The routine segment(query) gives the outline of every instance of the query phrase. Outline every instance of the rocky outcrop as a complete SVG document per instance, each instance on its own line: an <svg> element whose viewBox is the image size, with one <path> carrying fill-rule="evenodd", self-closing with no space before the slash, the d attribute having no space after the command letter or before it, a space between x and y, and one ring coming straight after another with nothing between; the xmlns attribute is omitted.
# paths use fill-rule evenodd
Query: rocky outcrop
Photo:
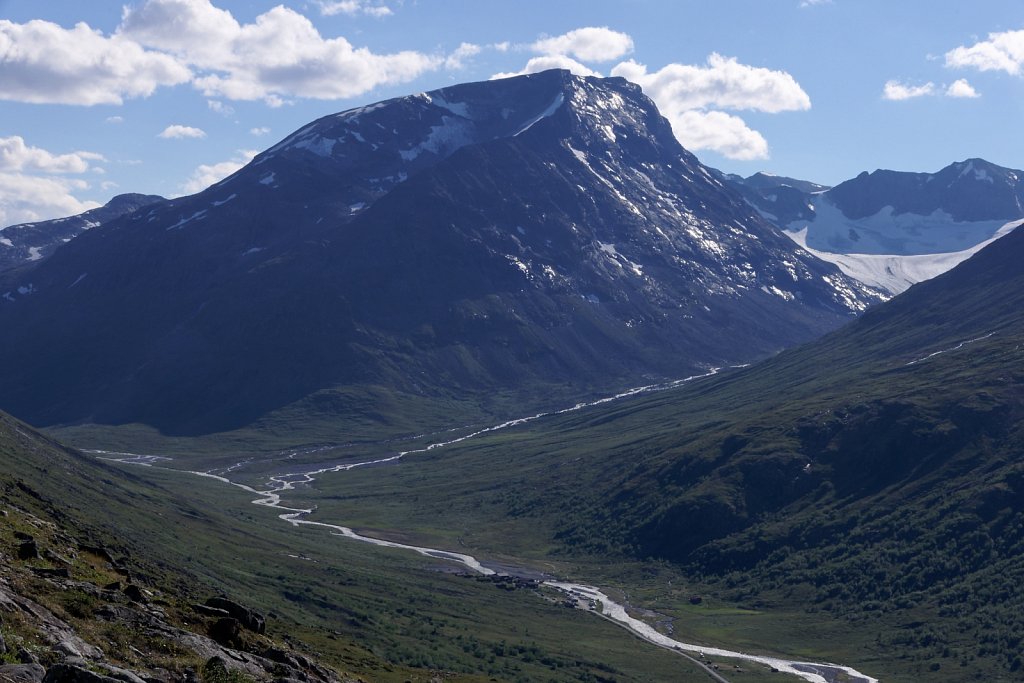
<svg viewBox="0 0 1024 683"><path fill-rule="evenodd" d="M265 620L264 616L253 610L224 597L214 597L206 600L206 606L223 610L239 622L241 626L255 633L260 634L265 633Z"/></svg>
<svg viewBox="0 0 1024 683"><path fill-rule="evenodd" d="M9 664L0 666L0 681L10 681L14 683L40 683L46 674L46 670L40 665L36 663L30 663L28 664Z"/></svg>

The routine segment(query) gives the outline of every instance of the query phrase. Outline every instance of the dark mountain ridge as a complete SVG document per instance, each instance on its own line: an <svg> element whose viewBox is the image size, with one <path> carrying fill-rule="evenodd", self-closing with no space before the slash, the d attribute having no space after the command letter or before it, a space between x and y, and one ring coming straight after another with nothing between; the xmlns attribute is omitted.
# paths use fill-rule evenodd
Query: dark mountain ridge
<svg viewBox="0 0 1024 683"><path fill-rule="evenodd" d="M1 404L35 424L143 422L179 434L219 431L250 423L271 411L316 395L319 407L332 405L334 387L380 387L425 399L512 390L529 403L570 382L572 394L605 391L653 376L671 377L709 366L748 360L832 330L878 297L795 247L677 143L666 120L636 86L621 79L585 79L554 71L500 81L462 85L343 112L314 122L263 153L236 174L196 196L167 201L85 233L38 266L6 279L12 299L0 307L0 349L11 370L0 395Z"/></svg>
<svg viewBox="0 0 1024 683"><path fill-rule="evenodd" d="M20 265L29 264L49 257L55 249L87 230L98 227L110 221L153 203L165 201L162 196L127 193L115 196L105 205L74 216L50 220L19 224L0 229L0 272Z"/></svg>
<svg viewBox="0 0 1024 683"><path fill-rule="evenodd" d="M892 207L894 214L913 213L926 216L939 211L949 214L957 222L990 220L997 219L1008 220L1024 216L1024 183L1019 182L1024 172L1001 167L981 159L974 158L952 164L933 174L877 170L872 173L865 172L829 190L827 196L849 218L856 219L874 215L886 207Z"/></svg>

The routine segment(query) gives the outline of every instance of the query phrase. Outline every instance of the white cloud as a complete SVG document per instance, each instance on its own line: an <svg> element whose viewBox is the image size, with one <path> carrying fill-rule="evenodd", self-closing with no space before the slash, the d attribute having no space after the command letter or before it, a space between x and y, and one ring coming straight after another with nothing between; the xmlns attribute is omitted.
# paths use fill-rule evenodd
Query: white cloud
<svg viewBox="0 0 1024 683"><path fill-rule="evenodd" d="M972 85L965 79L959 79L948 86L945 93L948 97L959 98L977 98L981 96Z"/></svg>
<svg viewBox="0 0 1024 683"><path fill-rule="evenodd" d="M210 110L227 117L233 116L235 112L234 108L218 100L208 100L207 104Z"/></svg>
<svg viewBox="0 0 1024 683"><path fill-rule="evenodd" d="M752 129L740 118L720 110L752 110L775 113L810 109L811 103L809 96L789 73L741 64L737 60L712 53L704 65L670 64L657 71L649 73L646 66L631 60L616 65L611 73L639 84L670 122L681 144L692 151L711 150L729 158L745 160L768 158L768 143L760 133Z"/></svg>
<svg viewBox="0 0 1024 683"><path fill-rule="evenodd" d="M612 69L612 76L621 76L640 85L665 113L709 107L740 110L757 110L771 113L810 109L810 98L793 77L786 72L741 64L734 58L727 58L714 53L708 57L706 66L670 64L655 72L648 74L646 66L631 60L621 63Z"/></svg>
<svg viewBox="0 0 1024 683"><path fill-rule="evenodd" d="M158 137L166 139L180 139L189 138L200 139L206 137L206 133L202 129L181 125L175 124L169 126L159 133Z"/></svg>
<svg viewBox="0 0 1024 683"><path fill-rule="evenodd" d="M255 127L250 129L250 134L256 136L262 136L270 133L271 129L267 127Z"/></svg>
<svg viewBox="0 0 1024 683"><path fill-rule="evenodd" d="M801 0L799 7L802 8L832 4L832 0Z"/></svg>
<svg viewBox="0 0 1024 683"><path fill-rule="evenodd" d="M969 47L961 46L946 53L945 61L946 67L963 68L971 67L983 71L1004 71L1011 75L1020 75L1024 66L1024 30L988 34L988 40L979 42Z"/></svg>
<svg viewBox="0 0 1024 683"><path fill-rule="evenodd" d="M101 183L101 189L105 191L109 191L118 188L119 184L115 182L111 181L105 181Z"/></svg>
<svg viewBox="0 0 1024 683"><path fill-rule="evenodd" d="M0 99L32 103L71 104L76 105L121 104L125 98L145 97L153 93L156 87L177 85L188 81L192 75L187 67L171 56L146 50L137 43L117 35L108 37L81 22L70 30L48 21L35 20L22 24L0 19Z"/></svg>
<svg viewBox="0 0 1024 683"><path fill-rule="evenodd" d="M208 97L235 100L263 100L272 106L283 104L286 97L332 99L358 96L380 85L407 82L444 64L443 58L412 51L382 54L355 47L342 37L325 39L306 16L280 5L258 16L252 24L239 24L229 12L215 7L207 0L148 0L141 8L125 8L119 34L147 46L170 52L202 72L192 83Z"/></svg>
<svg viewBox="0 0 1024 683"><path fill-rule="evenodd" d="M767 140L758 132L752 129L739 117L718 111L687 110L667 116L680 143L689 150L712 150L728 158L740 160L766 159L770 155Z"/></svg>
<svg viewBox="0 0 1024 683"><path fill-rule="evenodd" d="M570 57L563 55L545 55L531 58L523 69L517 72L507 72L494 74L491 79L505 78L539 72L551 69L566 69L578 76L602 76L599 72L594 71Z"/></svg>
<svg viewBox="0 0 1024 683"><path fill-rule="evenodd" d="M329 16L340 14L344 14L352 16L360 14L364 14L377 17L383 17L392 15L393 11L388 7L384 5L372 3L365 0L320 0L319 4L322 15Z"/></svg>
<svg viewBox="0 0 1024 683"><path fill-rule="evenodd" d="M77 214L99 206L98 202L78 200L72 193L77 190L89 189L84 181L66 178L44 177L14 173L0 172L0 226L45 220Z"/></svg>
<svg viewBox="0 0 1024 683"><path fill-rule="evenodd" d="M900 101L935 94L936 90L935 83L929 82L921 85L913 86L906 85L894 80L890 80L885 83L883 90L883 98L887 100Z"/></svg>
<svg viewBox="0 0 1024 683"><path fill-rule="evenodd" d="M445 59L445 67L449 69L460 69L464 67L464 60L472 57L480 53L482 49L479 45L464 42Z"/></svg>
<svg viewBox="0 0 1024 683"><path fill-rule="evenodd" d="M44 149L27 145L19 135L4 138L0 137L0 171L24 171L48 173L64 173L79 174L90 170L89 161L104 160L103 156L96 153L79 151L65 154L54 154Z"/></svg>
<svg viewBox="0 0 1024 683"><path fill-rule="evenodd" d="M188 180L182 185L182 189L185 194L193 194L201 191L234 173L251 161L258 152L251 150L238 150L236 157L230 160L210 165L201 165L195 169Z"/></svg>
<svg viewBox="0 0 1024 683"><path fill-rule="evenodd" d="M532 44L531 48L536 52L548 55L569 55L582 61L591 62L605 62L620 58L633 51L633 39L627 34L615 31L605 27L584 27L556 37L541 39Z"/></svg>
<svg viewBox="0 0 1024 683"><path fill-rule="evenodd" d="M120 116L110 116L105 119L106 123L115 124L119 124L124 122L124 117Z"/></svg>

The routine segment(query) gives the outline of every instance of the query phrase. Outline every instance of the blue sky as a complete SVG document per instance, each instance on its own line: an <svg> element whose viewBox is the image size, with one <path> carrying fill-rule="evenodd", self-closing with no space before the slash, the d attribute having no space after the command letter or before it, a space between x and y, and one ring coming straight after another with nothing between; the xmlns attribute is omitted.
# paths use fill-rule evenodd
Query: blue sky
<svg viewBox="0 0 1024 683"><path fill-rule="evenodd" d="M745 175L761 170L832 184L876 168L932 172L954 161L977 156L1018 170L1024 163L1024 5L1018 0L963 2L956 0L561 0L502 2L486 0L151 0L0 0L0 225L78 213L125 191L175 196L202 189L313 118L369 102L457 83L555 66L604 75L621 75L639 83L670 119L680 140L708 165Z"/></svg>

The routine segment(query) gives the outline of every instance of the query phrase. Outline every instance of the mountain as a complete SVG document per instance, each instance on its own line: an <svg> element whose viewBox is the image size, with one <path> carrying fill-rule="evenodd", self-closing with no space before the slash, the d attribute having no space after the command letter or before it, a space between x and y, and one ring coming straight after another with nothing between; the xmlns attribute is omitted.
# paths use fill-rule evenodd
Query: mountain
<svg viewBox="0 0 1024 683"><path fill-rule="evenodd" d="M780 176L765 172L759 172L739 181L744 185L767 194L783 187L789 187L807 194L811 194L826 191L830 187L809 181Z"/></svg>
<svg viewBox="0 0 1024 683"><path fill-rule="evenodd" d="M1024 378L1020 366L1024 335L1024 230L1016 230L943 275L919 284L828 336L750 367L666 391L552 417L524 428L372 475L375 504L364 479L336 481L318 501L349 500L364 529L400 528L409 533L456 527L472 553L521 553L614 567L620 562L644 560L650 570L659 612L702 618L679 607L673 613L663 567L677 567L685 581L720 599L747 606L743 634L757 630L756 621L772 613L757 633L780 649L788 636L793 647L853 653L884 681L1018 680L1023 670L1018 638L1024 627L1024 595L1017 589L1024 577Z"/></svg>
<svg viewBox="0 0 1024 683"><path fill-rule="evenodd" d="M796 242L820 258L837 264L845 273L868 285L897 294L916 282L938 275L974 254L986 243L1007 233L1012 227L1007 224L1024 219L1024 185L1019 181L1024 172L1000 167L979 158L952 164L935 173L914 173L883 170L861 174L832 188L806 191L792 184L780 189L762 183L745 183L746 197L767 217L785 230Z"/></svg>
<svg viewBox="0 0 1024 683"><path fill-rule="evenodd" d="M158 195L124 194L113 197L106 205L74 216L58 219L13 225L0 229L0 272L17 266L38 261L51 255L56 248L77 236L86 230L94 228L153 203L166 200Z"/></svg>
<svg viewBox="0 0 1024 683"><path fill-rule="evenodd" d="M562 70L509 79L461 85L354 109L315 121L266 151L237 173L197 195L159 203L91 230L31 269L0 280L8 295L0 309L0 352L6 366L0 404L35 424L140 422L170 433L191 434L236 428L296 402L330 419L355 407L375 420L370 390L427 404L473 396L479 402L510 393L516 407L633 384L647 377L675 377L702 368L750 360L819 335L858 314L879 297L793 245L677 143L669 125L639 88L622 79L577 78Z"/></svg>

